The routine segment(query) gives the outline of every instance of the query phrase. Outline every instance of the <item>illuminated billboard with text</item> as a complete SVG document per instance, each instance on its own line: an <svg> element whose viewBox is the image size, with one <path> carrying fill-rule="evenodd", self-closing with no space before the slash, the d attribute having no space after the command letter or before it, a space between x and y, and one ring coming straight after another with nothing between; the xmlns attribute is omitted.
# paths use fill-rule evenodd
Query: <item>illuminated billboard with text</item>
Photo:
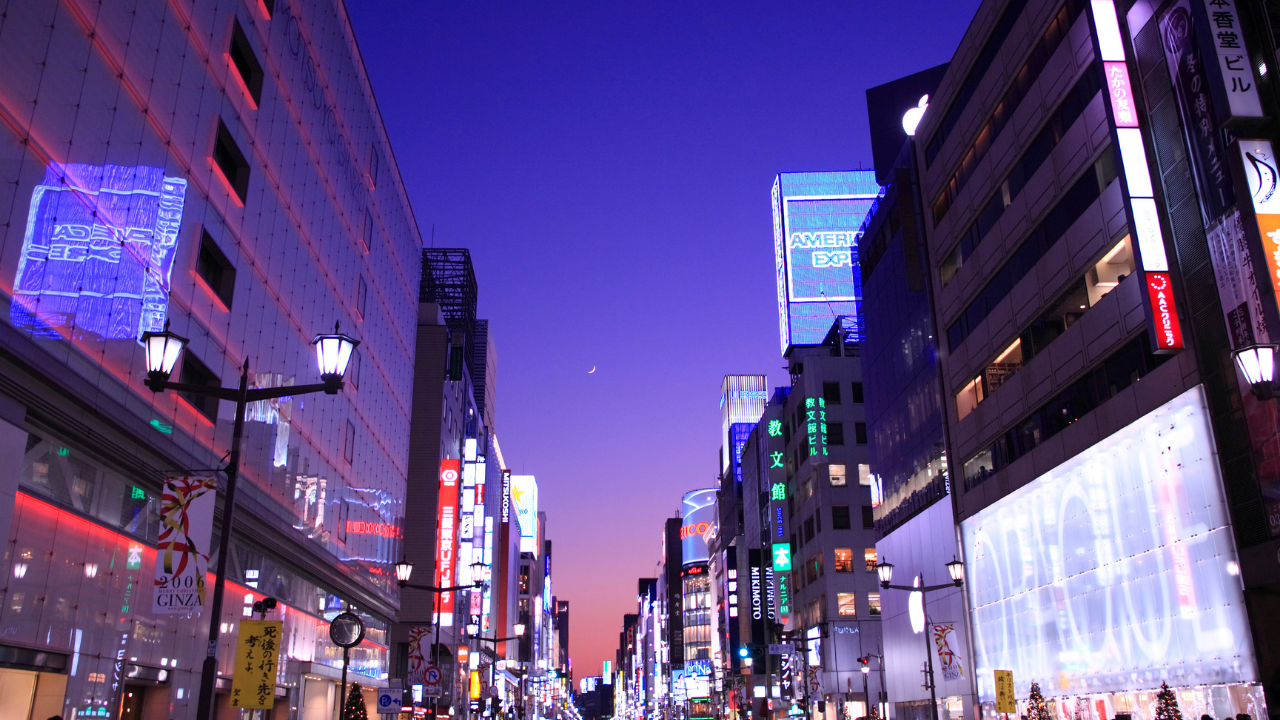
<svg viewBox="0 0 1280 720"><path fill-rule="evenodd" d="M858 250L858 231L880 192L872 170L839 172L782 173L775 180L772 193L774 243L780 336L783 353L792 345L812 345L822 342L838 315L854 318L852 341L858 341L861 333L861 275Z"/></svg>
<svg viewBox="0 0 1280 720"><path fill-rule="evenodd" d="M16 326L50 338L68 334L78 339L138 339L143 331L163 331L187 180L164 176L164 168L108 165L48 165L43 182L33 189L14 286L9 318Z"/></svg>
<svg viewBox="0 0 1280 720"><path fill-rule="evenodd" d="M514 507L521 534L520 547L521 552L539 553L538 526L537 514L538 510L538 491L535 477L527 475L511 475L511 500Z"/></svg>
<svg viewBox="0 0 1280 720"><path fill-rule="evenodd" d="M683 521L680 533L681 537L682 562L685 567L693 564L706 563L709 559L709 550L705 536L710 532L716 520L716 511L715 506L717 489L703 489L689 492L684 495L682 503L682 513Z"/></svg>
<svg viewBox="0 0 1280 720"><path fill-rule="evenodd" d="M978 689L981 702L994 701L993 669L1013 670L1016 695L1024 697L1036 679L1048 697L1157 689L1165 679L1183 686L1253 683L1257 677L1235 548L1202 389L1198 385L962 522Z"/></svg>

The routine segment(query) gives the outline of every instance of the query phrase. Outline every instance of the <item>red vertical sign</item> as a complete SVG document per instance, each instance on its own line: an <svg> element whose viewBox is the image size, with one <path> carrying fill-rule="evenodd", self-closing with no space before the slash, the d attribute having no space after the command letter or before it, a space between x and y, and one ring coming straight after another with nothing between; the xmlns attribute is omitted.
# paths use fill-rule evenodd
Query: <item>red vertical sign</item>
<svg viewBox="0 0 1280 720"><path fill-rule="evenodd" d="M1122 62L1104 62L1104 72L1116 127L1139 127L1133 100L1133 95L1126 63Z"/></svg>
<svg viewBox="0 0 1280 720"><path fill-rule="evenodd" d="M1156 350L1179 350L1183 348L1183 340L1174 302L1169 272L1146 272L1145 277L1155 328Z"/></svg>
<svg viewBox="0 0 1280 720"><path fill-rule="evenodd" d="M437 525L436 587L449 587L454 585L453 579L455 562L454 545L455 544L460 463L459 459L442 459L440 467L440 480ZM439 622L452 625L453 593L437 593L438 601Z"/></svg>

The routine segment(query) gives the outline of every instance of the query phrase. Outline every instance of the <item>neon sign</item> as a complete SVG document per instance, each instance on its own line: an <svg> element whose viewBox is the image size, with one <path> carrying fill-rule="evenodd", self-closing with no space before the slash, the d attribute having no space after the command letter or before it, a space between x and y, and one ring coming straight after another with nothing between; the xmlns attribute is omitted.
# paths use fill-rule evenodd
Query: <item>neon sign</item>
<svg viewBox="0 0 1280 720"><path fill-rule="evenodd" d="M345 523L347 532L352 534L375 535L385 538L401 538L400 528L392 524L349 520Z"/></svg>
<svg viewBox="0 0 1280 720"><path fill-rule="evenodd" d="M806 398L805 402L806 414L806 426L810 455L824 457L828 456L827 441L827 426L825 414L825 398Z"/></svg>
<svg viewBox="0 0 1280 720"><path fill-rule="evenodd" d="M137 339L143 331L162 331L166 317L171 275L187 186L186 179L165 177L163 168L76 164L60 165L48 165L43 182L34 188L14 286L10 318L15 325L46 337L61 337L60 329L78 338Z"/></svg>
<svg viewBox="0 0 1280 720"><path fill-rule="evenodd" d="M456 535L458 492L458 484L460 472L460 463L458 459L441 459L437 526L436 587L445 587L453 585L454 560L454 543ZM453 593L438 593L438 623L446 625L452 625L454 598Z"/></svg>

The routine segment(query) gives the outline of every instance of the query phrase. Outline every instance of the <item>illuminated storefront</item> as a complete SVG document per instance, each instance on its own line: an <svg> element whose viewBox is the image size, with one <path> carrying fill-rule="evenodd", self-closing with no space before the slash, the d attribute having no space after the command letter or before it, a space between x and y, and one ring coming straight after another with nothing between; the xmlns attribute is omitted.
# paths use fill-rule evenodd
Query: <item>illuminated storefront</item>
<svg viewBox="0 0 1280 720"><path fill-rule="evenodd" d="M1256 671L1237 558L1202 387L1196 386L961 523L967 568L966 588L972 610L977 688L985 717L994 717L993 670L1013 670L1015 695L1024 700L1034 680L1068 717L1098 719L1128 712L1137 720L1153 719L1154 694L1163 682L1178 690L1183 716L1250 714L1254 718L1267 716Z"/></svg>

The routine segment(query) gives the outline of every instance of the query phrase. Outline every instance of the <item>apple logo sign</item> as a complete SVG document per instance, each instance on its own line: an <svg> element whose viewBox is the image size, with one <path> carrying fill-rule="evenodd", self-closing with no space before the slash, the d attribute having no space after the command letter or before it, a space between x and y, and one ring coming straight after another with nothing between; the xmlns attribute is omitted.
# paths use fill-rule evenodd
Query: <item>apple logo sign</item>
<svg viewBox="0 0 1280 720"><path fill-rule="evenodd" d="M920 100L917 107L910 108L904 115L902 121L902 125L904 130L908 136L914 136L917 127L924 113L928 106L929 95L923 95Z"/></svg>

